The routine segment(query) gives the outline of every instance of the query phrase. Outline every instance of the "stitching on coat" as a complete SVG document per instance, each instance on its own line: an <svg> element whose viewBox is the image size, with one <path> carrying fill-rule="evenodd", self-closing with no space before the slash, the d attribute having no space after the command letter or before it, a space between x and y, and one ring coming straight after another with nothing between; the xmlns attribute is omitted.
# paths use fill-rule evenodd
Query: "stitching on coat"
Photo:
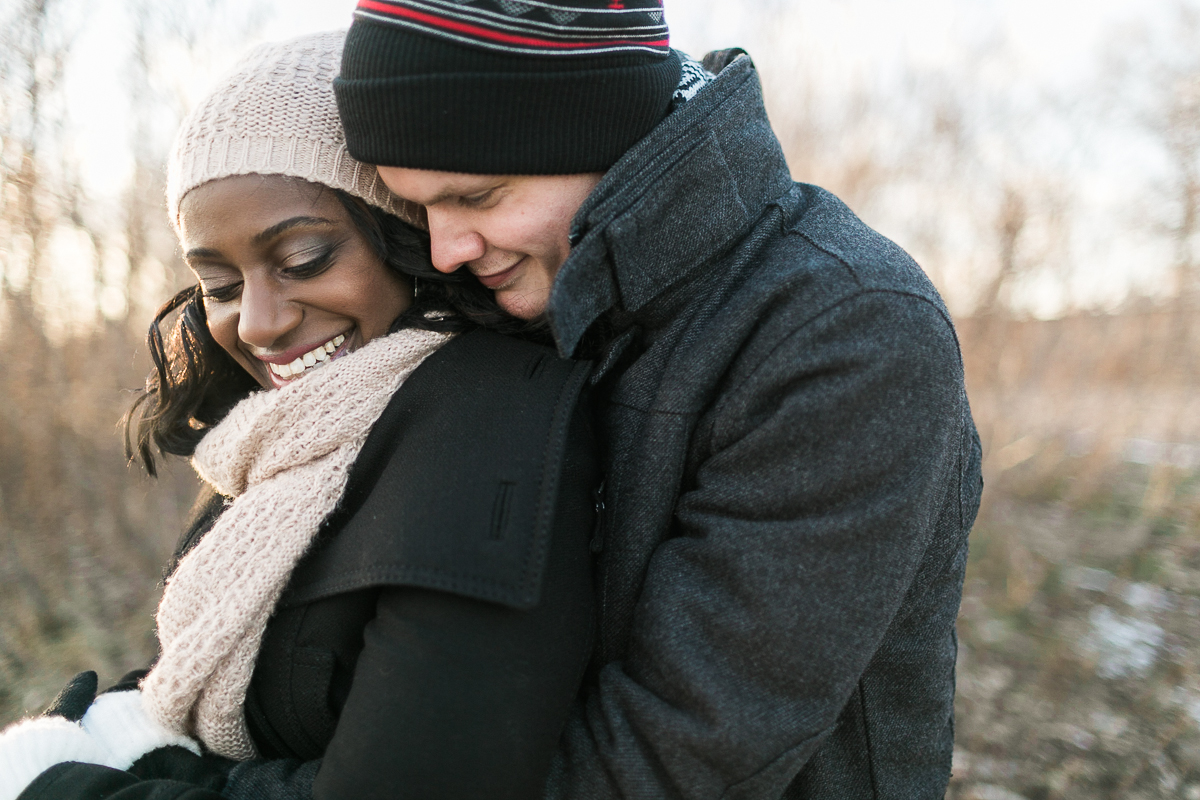
<svg viewBox="0 0 1200 800"><path fill-rule="evenodd" d="M551 494L557 502L557 487L561 477L562 461L562 442L566 435L567 427L576 405L572 402L568 409L564 399L580 392L590 369L589 362L575 362L562 385L553 412L552 424L543 453L542 485L540 495L534 546L528 549L522 568L527 602L534 600L529 596L533 591L533 579L530 574L529 563L534 556L533 549L544 559L550 545L548 532L557 504L549 502ZM551 470L549 461L553 458L555 462Z"/></svg>
<svg viewBox="0 0 1200 800"><path fill-rule="evenodd" d="M847 262L842 256L829 250L814 240L805 232L801 230L788 230L788 235L797 235L804 239L812 246L841 262L861 286L861 282L854 267ZM933 304L940 314L949 325L959 350L960 364L961 366L961 343L958 338L951 319L946 311ZM867 291L891 291L897 294L908 294L930 301L917 293L894 290L881 290L863 290ZM913 259L913 264L920 270L919 265Z"/></svg>
<svg viewBox="0 0 1200 800"><path fill-rule="evenodd" d="M842 263L861 286L862 282L853 266L842 256L830 250L813 239L809 234L802 230L788 230L786 234L800 236L812 246ZM939 313L953 329L953 323L946 312L938 308ZM864 290L868 291L893 291L898 294L912 294L918 297L923 297L914 293L895 290ZM910 261L920 270L919 265L909 256ZM955 339L958 344L957 334L955 330ZM959 345L961 351L961 342Z"/></svg>
<svg viewBox="0 0 1200 800"><path fill-rule="evenodd" d="M401 562L378 564L338 573L333 576L307 584L298 592L284 594L279 607L294 607L324 597L373 585L407 585L418 579L422 587L469 594L478 598L510 606L529 607L538 599L531 594L540 584L530 570L531 562L538 556L544 557L550 546L550 536L545 534L556 511L556 487L560 481L561 457L551 470L546 467L556 441L561 444L575 409L575 403L564 409L564 399L578 394L586 382L590 362L574 361L562 380L542 460L542 481L534 520L535 529L519 556L519 573L511 578L491 578L446 568L412 565Z"/></svg>
<svg viewBox="0 0 1200 800"><path fill-rule="evenodd" d="M423 580L422 588L435 588L456 593L473 592L477 597L506 605L525 605L527 601L521 592L521 583L460 573L444 569L403 565L377 565L343 574L339 579L317 582L310 585L308 590L288 599L287 608L312 602L314 600L373 585L411 585L412 580ZM514 603L514 593L517 597Z"/></svg>
<svg viewBox="0 0 1200 800"><path fill-rule="evenodd" d="M875 772L876 760L870 734L864 693L861 676L856 686L862 718L863 733L866 745L869 767L868 773L870 778L873 798L879 798L879 792Z"/></svg>
<svg viewBox="0 0 1200 800"><path fill-rule="evenodd" d="M753 379L770 359L796 336L802 333L811 325L847 304L874 294L885 294L916 299L933 308L949 328L957 346L958 342L952 323L936 304L928 298L916 293L890 289L872 289L859 291L842 298L801 323L773 346L736 386L732 386L724 393L724 402L714 406L713 411L715 416L723 415L723 405L734 401L734 395L741 391L747 383ZM957 348L958 352L961 372L961 348Z"/></svg>
<svg viewBox="0 0 1200 800"><path fill-rule="evenodd" d="M767 761L763 766L744 778L730 785L726 786L721 795L721 800L725 800L731 797L731 793L738 791L747 783L755 779L772 768L779 762L787 758L795 751L813 741L827 736L835 726L831 726L805 738L791 747L786 748L783 752Z"/></svg>

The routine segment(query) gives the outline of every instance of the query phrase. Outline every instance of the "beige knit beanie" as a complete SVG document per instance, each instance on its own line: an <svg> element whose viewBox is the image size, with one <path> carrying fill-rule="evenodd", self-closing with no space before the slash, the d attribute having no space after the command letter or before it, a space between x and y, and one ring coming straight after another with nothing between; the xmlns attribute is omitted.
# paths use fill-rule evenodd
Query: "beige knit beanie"
<svg viewBox="0 0 1200 800"><path fill-rule="evenodd" d="M345 30L308 35L288 41L261 45L248 53L185 119L174 143L168 165L167 200L171 223L178 228L179 206L185 194L204 183L229 176L251 174L291 176L342 190L420 227L425 227L420 207L392 195L373 166L359 162L348 154L331 83L339 71Z"/></svg>

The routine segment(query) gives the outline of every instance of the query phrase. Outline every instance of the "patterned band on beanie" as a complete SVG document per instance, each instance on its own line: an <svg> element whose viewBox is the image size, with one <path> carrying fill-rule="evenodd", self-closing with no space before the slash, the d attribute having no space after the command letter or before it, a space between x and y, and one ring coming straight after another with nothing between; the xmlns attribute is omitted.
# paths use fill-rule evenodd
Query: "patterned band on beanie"
<svg viewBox="0 0 1200 800"><path fill-rule="evenodd" d="M538 0L359 0L355 15L378 22L402 26L417 32L447 39L463 44L509 53L539 55L590 55L639 51L665 56L670 48L661 0L575 0L571 2L542 2Z"/></svg>

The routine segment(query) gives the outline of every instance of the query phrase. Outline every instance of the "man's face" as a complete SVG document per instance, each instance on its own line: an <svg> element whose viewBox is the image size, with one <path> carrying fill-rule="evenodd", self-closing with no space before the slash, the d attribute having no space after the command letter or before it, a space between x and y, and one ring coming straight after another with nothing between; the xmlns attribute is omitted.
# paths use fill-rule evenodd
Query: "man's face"
<svg viewBox="0 0 1200 800"><path fill-rule="evenodd" d="M574 215L603 173L544 176L482 175L379 166L379 174L389 188L400 197L425 206L428 214L433 266L448 274L464 266L495 293L497 302L506 312L523 319L532 319L545 312L553 280L569 252L569 228Z"/></svg>

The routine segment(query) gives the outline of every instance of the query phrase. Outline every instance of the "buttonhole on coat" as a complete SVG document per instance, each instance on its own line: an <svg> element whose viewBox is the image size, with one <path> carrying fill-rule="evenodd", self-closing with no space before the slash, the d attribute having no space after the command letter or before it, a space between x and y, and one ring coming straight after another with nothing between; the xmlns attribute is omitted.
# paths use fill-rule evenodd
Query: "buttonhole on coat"
<svg viewBox="0 0 1200 800"><path fill-rule="evenodd" d="M515 482L507 481L502 481L498 487L494 503L489 538L493 540L499 540L503 538L508 521L509 511L515 489Z"/></svg>
<svg viewBox="0 0 1200 800"><path fill-rule="evenodd" d="M545 354L540 354L531 360L527 367L525 377L528 380L533 380L540 374L545 364L547 358Z"/></svg>

